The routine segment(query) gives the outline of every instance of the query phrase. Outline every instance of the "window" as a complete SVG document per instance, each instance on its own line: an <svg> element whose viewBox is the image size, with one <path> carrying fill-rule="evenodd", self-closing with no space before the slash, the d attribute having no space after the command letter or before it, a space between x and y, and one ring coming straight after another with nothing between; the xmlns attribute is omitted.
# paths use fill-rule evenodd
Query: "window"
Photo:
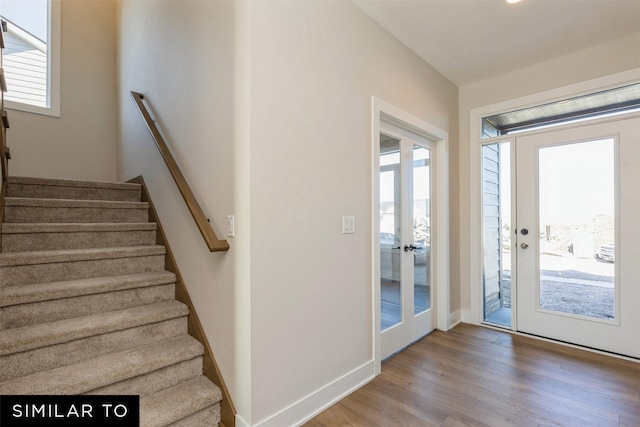
<svg viewBox="0 0 640 427"><path fill-rule="evenodd" d="M60 0L0 0L0 14L7 23L7 31L5 35L5 48L3 52L3 64L8 90L5 96L5 104L6 108L59 117L60 111L59 101L60 27Z"/></svg>
<svg viewBox="0 0 640 427"><path fill-rule="evenodd" d="M568 123L602 117L607 115L638 111L640 107L640 83L629 85L536 106L482 118L482 139L492 138L500 135L504 135Z"/></svg>

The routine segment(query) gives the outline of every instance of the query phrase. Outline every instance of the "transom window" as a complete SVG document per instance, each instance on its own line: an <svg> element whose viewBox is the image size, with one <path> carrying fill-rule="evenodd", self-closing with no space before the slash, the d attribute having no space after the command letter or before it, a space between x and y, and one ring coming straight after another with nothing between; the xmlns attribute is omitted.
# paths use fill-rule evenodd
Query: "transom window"
<svg viewBox="0 0 640 427"><path fill-rule="evenodd" d="M640 83L637 83L594 93L570 98L545 104L490 116L482 118L482 139L558 125L616 114L624 113L640 109Z"/></svg>

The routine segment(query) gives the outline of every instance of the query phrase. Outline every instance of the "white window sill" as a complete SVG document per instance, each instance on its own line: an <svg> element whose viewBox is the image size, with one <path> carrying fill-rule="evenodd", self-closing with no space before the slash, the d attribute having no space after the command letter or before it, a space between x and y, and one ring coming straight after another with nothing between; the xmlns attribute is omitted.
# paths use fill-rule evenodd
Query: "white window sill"
<svg viewBox="0 0 640 427"><path fill-rule="evenodd" d="M21 103L13 101L5 100L4 103L5 109L43 115L54 117L60 117L60 110L59 106L45 107L38 106Z"/></svg>

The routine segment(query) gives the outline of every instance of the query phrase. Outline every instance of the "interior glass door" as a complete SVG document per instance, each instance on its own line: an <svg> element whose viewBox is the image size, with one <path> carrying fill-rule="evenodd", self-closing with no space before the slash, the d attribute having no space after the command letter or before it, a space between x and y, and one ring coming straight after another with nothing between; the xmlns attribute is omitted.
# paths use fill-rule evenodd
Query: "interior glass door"
<svg viewBox="0 0 640 427"><path fill-rule="evenodd" d="M433 204L432 189L434 172L432 167L433 143L423 138L392 137L384 133L380 135L379 179L380 277L380 313L382 337L382 357L386 357L403 348L434 329L433 291L432 286L433 266L431 243L434 237L431 226Z"/></svg>
<svg viewBox="0 0 640 427"><path fill-rule="evenodd" d="M517 258L517 329L524 332L635 357L640 357L640 341L636 338L640 323L640 287L637 280L640 269L636 259L639 247L640 232L636 222L640 216L640 196L636 186L640 176L640 119L631 119L517 138L517 226L515 230Z"/></svg>

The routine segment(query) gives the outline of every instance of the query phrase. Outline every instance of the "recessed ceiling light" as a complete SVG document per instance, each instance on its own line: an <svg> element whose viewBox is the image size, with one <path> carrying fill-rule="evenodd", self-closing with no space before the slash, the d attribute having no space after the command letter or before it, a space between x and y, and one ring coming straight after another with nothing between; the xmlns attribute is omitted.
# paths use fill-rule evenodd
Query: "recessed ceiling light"
<svg viewBox="0 0 640 427"><path fill-rule="evenodd" d="M520 2L522 0L505 0L508 2L506 3L512 4Z"/></svg>

